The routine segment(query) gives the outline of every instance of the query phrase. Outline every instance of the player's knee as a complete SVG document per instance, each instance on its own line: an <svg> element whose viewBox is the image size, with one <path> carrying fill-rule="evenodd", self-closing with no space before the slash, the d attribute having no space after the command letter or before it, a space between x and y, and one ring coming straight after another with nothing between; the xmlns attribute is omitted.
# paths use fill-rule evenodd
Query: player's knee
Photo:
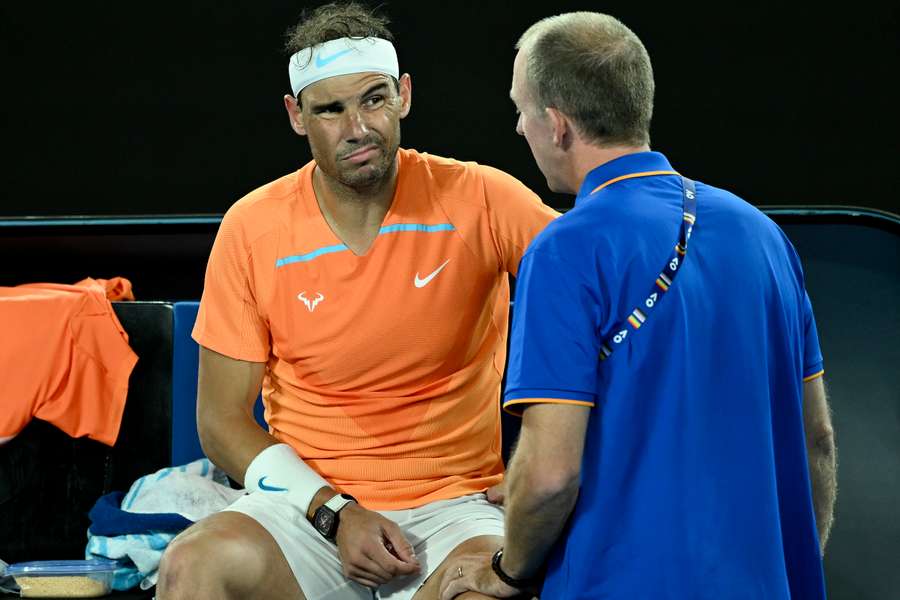
<svg viewBox="0 0 900 600"><path fill-rule="evenodd" d="M177 537L164 552L159 568L157 600L180 600L184 598L196 598L197 589L228 588L230 580L237 574L245 581L265 565L259 565L260 554L252 551L253 544L235 532L217 530L193 533Z"/></svg>
<svg viewBox="0 0 900 600"><path fill-rule="evenodd" d="M160 561L158 572L157 592L156 597L160 600L178 600L185 597L185 592L189 587L193 567L199 566L194 543L176 538L166 549Z"/></svg>

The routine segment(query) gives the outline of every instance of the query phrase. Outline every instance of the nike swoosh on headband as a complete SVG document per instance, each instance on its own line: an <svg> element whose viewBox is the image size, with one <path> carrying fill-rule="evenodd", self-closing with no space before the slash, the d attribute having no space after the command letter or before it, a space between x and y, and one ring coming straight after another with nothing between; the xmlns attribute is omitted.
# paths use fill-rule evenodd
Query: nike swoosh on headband
<svg viewBox="0 0 900 600"><path fill-rule="evenodd" d="M322 68L327 65L333 62L342 56L346 55L354 50L352 47L347 49L343 50L326 57L321 55L317 55L315 59L315 64L317 68Z"/></svg>
<svg viewBox="0 0 900 600"><path fill-rule="evenodd" d="M281 492L288 491L288 489L279 487L266 485L264 482L267 477L268 476L264 476L259 479L258 484L259 489L264 491L277 492Z"/></svg>

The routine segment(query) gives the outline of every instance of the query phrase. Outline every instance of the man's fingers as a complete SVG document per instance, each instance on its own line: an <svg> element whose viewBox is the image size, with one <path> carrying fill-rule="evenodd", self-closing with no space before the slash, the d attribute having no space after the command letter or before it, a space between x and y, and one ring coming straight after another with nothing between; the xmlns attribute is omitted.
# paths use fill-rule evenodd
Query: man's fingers
<svg viewBox="0 0 900 600"><path fill-rule="evenodd" d="M502 505L505 500L505 481L487 489L486 494L488 501L493 504Z"/></svg>
<svg viewBox="0 0 900 600"><path fill-rule="evenodd" d="M442 576L439 588L439 596L441 600L448 600L453 598L457 595L474 588L466 584L467 577L461 575L464 571L462 565L465 561L464 557L460 557L448 563Z"/></svg>
<svg viewBox="0 0 900 600"><path fill-rule="evenodd" d="M376 586L386 583L397 576L418 573L420 566L409 544L396 524L377 513L365 509L351 503L346 510L348 518L342 519L337 538L338 547L345 570L345 576L364 585Z"/></svg>
<svg viewBox="0 0 900 600"><path fill-rule="evenodd" d="M440 595L440 600L451 600L460 594L471 589L473 589L466 585L464 578L453 578L455 574L446 573L444 577L445 582L450 577L449 583L447 583Z"/></svg>
<svg viewBox="0 0 900 600"><path fill-rule="evenodd" d="M448 596L445 595L449 592L449 587L452 579L449 575L450 569L448 569L441 575L441 580L439 584L438 591L439 600L445 600Z"/></svg>
<svg viewBox="0 0 900 600"><path fill-rule="evenodd" d="M373 556L363 548L359 556L353 559L353 567L362 573L362 575L374 580L381 584L385 583L394 577L396 573L388 566L383 565L378 556Z"/></svg>
<svg viewBox="0 0 900 600"><path fill-rule="evenodd" d="M369 579L362 576L357 576L351 575L347 578L366 587L372 589L377 589L381 584Z"/></svg>
<svg viewBox="0 0 900 600"><path fill-rule="evenodd" d="M420 568L419 562L411 545L405 537L399 527L395 523L388 521L382 527L383 538L381 548L384 554L383 558L389 560L389 564L393 564L397 566L399 573L405 574L409 574L418 572Z"/></svg>
<svg viewBox="0 0 900 600"><path fill-rule="evenodd" d="M373 558L382 568L391 573L391 577L402 575L406 575L418 573L421 565L417 562L405 562L389 552L383 545L374 554Z"/></svg>

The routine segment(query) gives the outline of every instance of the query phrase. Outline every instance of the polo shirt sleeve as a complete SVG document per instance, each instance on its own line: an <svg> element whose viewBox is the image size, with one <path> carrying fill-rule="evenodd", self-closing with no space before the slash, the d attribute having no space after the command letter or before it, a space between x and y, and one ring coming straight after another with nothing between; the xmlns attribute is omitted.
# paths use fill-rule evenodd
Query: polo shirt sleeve
<svg viewBox="0 0 900 600"><path fill-rule="evenodd" d="M69 372L59 379L67 381L67 385L39 404L34 413L37 418L48 421L73 437L87 436L110 446L114 445L118 437L128 392L129 379L138 358L128 343L128 336L117 319L104 289L98 285L86 292L87 298L79 313L70 319L68 333L71 338L71 362L64 366Z"/></svg>
<svg viewBox="0 0 900 600"><path fill-rule="evenodd" d="M270 338L267 324L259 311L253 278L253 255L241 212L236 204L225 215L218 231L207 266L203 293L192 337L200 345L234 359L252 362L267 362L270 350Z"/></svg>
<svg viewBox="0 0 900 600"><path fill-rule="evenodd" d="M482 178L490 228L498 253L502 270L516 277L522 256L530 243L545 227L549 222L559 216L558 212L543 203L537 195L517 179L502 171L489 167L481 166Z"/></svg>
<svg viewBox="0 0 900 600"><path fill-rule="evenodd" d="M803 370L803 381L809 381L824 374L823 362L823 358L820 347L815 319L813 313L810 299L807 292L804 291L803 311L804 329L805 336L804 345Z"/></svg>
<svg viewBox="0 0 900 600"><path fill-rule="evenodd" d="M507 382L503 406L509 413L518 414L527 404L540 403L572 404L595 406L598 369L600 306L596 292L585 278L583 271L551 251L530 250L521 261L514 305Z"/></svg>

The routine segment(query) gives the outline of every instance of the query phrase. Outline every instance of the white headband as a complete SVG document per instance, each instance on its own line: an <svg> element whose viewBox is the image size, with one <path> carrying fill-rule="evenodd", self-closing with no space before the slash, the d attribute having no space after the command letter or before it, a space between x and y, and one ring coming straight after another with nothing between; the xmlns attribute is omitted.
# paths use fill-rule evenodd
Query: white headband
<svg viewBox="0 0 900 600"><path fill-rule="evenodd" d="M305 48L294 54L289 61L289 73L292 90L295 96L299 95L300 91L311 84L327 78L355 73L370 72L383 73L399 79L399 66L395 48L389 41L378 38L338 38L310 48Z"/></svg>

